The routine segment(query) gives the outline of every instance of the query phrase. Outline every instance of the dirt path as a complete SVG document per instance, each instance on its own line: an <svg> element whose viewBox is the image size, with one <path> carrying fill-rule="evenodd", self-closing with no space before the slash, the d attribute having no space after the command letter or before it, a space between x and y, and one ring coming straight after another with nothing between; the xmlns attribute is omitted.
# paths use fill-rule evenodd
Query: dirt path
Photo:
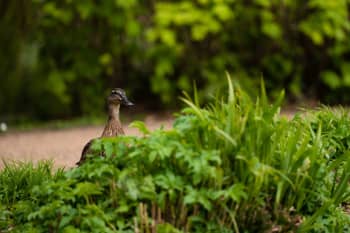
<svg viewBox="0 0 350 233"><path fill-rule="evenodd" d="M82 148L91 139L100 136L103 130L103 125L99 126L74 128L55 130L38 130L23 132L13 132L2 134L0 134L0 170L3 165L3 160L30 161L36 162L40 160L53 160L56 167L72 167L79 160ZM166 128L170 128L173 121L171 117L167 117L147 116L144 120L145 123L150 130L157 129L163 125ZM134 128L130 128L127 124L123 126L127 135L139 135L138 130ZM290 118L294 115L295 111L291 111L287 110L282 113Z"/></svg>
<svg viewBox="0 0 350 233"><path fill-rule="evenodd" d="M35 161L52 159L56 167L72 167L79 160L82 148L91 139L100 136L104 126L97 126L95 127L86 127L66 129L56 130L37 130L25 132L14 132L0 135L0 169L3 165L2 160ZM163 126L167 128L171 127L172 121L170 118L166 119L162 119L152 116L148 116L144 120L149 129L153 130ZM124 128L127 135L139 135L138 130L137 129L128 127L128 125L124 125Z"/></svg>

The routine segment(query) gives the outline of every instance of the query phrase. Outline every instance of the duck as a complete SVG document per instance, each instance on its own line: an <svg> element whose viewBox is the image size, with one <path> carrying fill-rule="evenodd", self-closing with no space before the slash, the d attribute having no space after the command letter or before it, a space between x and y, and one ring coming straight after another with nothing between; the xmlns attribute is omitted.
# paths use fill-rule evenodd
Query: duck
<svg viewBox="0 0 350 233"><path fill-rule="evenodd" d="M114 137L122 135L125 135L119 116L120 110L120 106L125 106L130 107L134 105L127 97L125 91L120 88L113 88L110 94L107 98L108 112L108 119L101 136L98 138L91 139L84 147L82 151L80 160L75 164L79 166L87 159L87 154L91 154L91 146L96 139L104 138L109 137Z"/></svg>

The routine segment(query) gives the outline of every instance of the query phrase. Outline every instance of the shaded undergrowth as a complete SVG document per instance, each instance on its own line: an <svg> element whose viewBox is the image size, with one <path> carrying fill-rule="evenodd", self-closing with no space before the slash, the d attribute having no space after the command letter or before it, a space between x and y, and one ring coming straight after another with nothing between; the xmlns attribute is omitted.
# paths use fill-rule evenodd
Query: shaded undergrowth
<svg viewBox="0 0 350 233"><path fill-rule="evenodd" d="M326 108L308 113L305 117L297 116L290 120L280 116L279 111L283 96L283 92L273 105L269 103L262 84L260 99L253 100L240 89L234 89L229 80L228 91L224 96L217 96L207 107L200 107L197 100L187 97L182 100L189 106L179 113L171 130L160 129L150 132L142 122L132 123L145 135L141 137L121 137L98 140L93 146L97 155L103 149L105 157L94 156L80 167L53 174L50 166L41 163L35 168L30 165L6 165L0 176L0 231L27 232L157 232L161 233L194 232L346 232L350 230L350 218L346 212L349 204L350 136L350 120L347 112L341 110L336 113Z"/></svg>

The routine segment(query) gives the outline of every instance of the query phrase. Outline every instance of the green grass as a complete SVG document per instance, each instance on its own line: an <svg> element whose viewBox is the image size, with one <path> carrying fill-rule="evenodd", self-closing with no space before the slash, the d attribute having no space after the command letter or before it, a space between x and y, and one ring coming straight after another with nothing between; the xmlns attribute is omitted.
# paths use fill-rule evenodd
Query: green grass
<svg viewBox="0 0 350 233"><path fill-rule="evenodd" d="M291 121L279 115L283 92L273 105L267 100L263 83L260 97L254 101L242 90L234 87L229 79L227 93L217 96L205 107L199 106L195 93L193 101L188 96L182 100L188 105L178 115L172 129L166 131L162 129L150 132L142 122L133 122L145 137L122 137L97 140L93 147L97 155L104 149L105 157L94 156L81 166L52 176L52 172L45 172L12 165L2 172L0 187L2 210L0 230L11 229L18 232L153 232L167 233L188 232L230 232L234 233L263 232L346 232L350 230L350 218L342 206L349 205L350 156L349 152L350 134L350 120L346 111L342 110L336 113L326 108L310 112L302 117L296 116ZM25 170L40 174L31 180ZM2 188L16 186L17 182L21 188ZM10 177L8 171L13 171Z"/></svg>
<svg viewBox="0 0 350 233"><path fill-rule="evenodd" d="M63 176L63 170L61 169L53 172L53 165L52 161L42 161L35 165L33 163L23 162L12 162L4 161L4 166L1 171L0 176L0 182L1 186L0 191L0 195L1 203L7 205L11 205L15 203L19 200L23 200L29 197L31 188L37 185L39 185L46 181L55 180Z"/></svg>

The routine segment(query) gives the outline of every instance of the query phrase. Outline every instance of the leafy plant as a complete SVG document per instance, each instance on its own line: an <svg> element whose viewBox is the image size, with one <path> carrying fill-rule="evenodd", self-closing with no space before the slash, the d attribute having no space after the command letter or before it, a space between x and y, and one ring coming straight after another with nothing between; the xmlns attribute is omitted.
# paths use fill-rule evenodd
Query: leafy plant
<svg viewBox="0 0 350 233"><path fill-rule="evenodd" d="M0 72L3 78L0 90L3 96L0 101L1 118L30 119L46 120L46 119L92 115L98 115L104 104L103 98L95 98L106 94L106 89L117 85L125 88L139 102L144 101L160 107L177 107L176 97L183 90L190 91L194 81L199 85L199 100L207 100L214 90L224 87L223 73L227 70L235 74L240 83L252 94L258 93L260 74L265 77L269 96L276 97L280 89L285 88L288 99L297 100L304 97L318 98L329 103L349 103L350 72L349 57L350 47L347 39L350 28L348 0L307 0L303 1L287 0L255 0L249 1L241 0L209 1L205 0L157 1L137 1L107 0L100 2L89 0L81 2L67 0L63 1L51 0L44 1L36 0L28 1L21 0L14 2L3 2L0 38L3 52L0 56ZM29 104L23 105L23 98Z"/></svg>
<svg viewBox="0 0 350 233"><path fill-rule="evenodd" d="M279 115L279 108L284 96L283 91L275 103L269 104L263 82L260 97L254 100L242 90L234 86L229 78L227 92L223 95L218 95L205 107L201 107L196 93L192 101L188 96L182 100L188 105L178 115L171 130L160 129L150 132L142 122L132 123L145 135L141 137L120 137L97 140L93 146L97 152L81 166L65 172L58 177L33 183L27 196L9 202L1 198L4 207L2 230L13 229L17 231L58 232L233 232L342 232L350 228L350 219L345 209L349 204L350 190L348 185L350 164L348 145L342 140L347 137L348 131L337 129L338 124L349 126L349 122L326 109L315 112L309 112L310 116L296 116L291 121ZM99 150L104 150L106 156L100 157Z"/></svg>

